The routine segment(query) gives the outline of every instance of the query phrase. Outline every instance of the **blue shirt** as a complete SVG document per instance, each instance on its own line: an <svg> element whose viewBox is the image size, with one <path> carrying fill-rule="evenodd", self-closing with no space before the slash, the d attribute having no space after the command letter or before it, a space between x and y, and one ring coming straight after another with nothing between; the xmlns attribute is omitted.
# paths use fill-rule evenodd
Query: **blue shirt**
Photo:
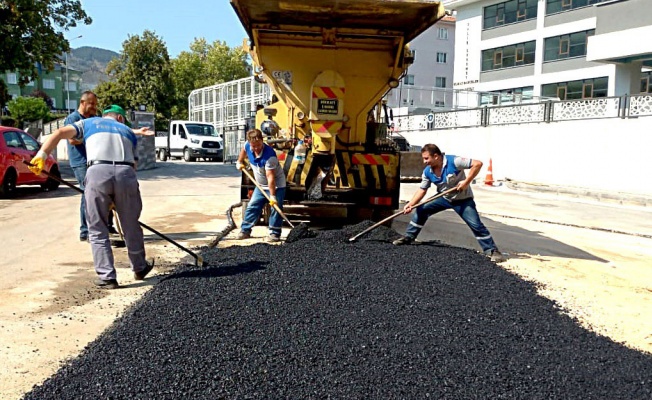
<svg viewBox="0 0 652 400"><path fill-rule="evenodd" d="M466 175L463 169L469 169L472 164L472 159L450 155L443 154L443 163L440 177L436 175L430 166L425 166L422 176L422 180L420 188L426 190L433 184L436 186L438 194L456 186L458 183L466 179ZM443 196L449 200L460 200L474 197L470 186L461 192L455 192L452 194Z"/></svg>
<svg viewBox="0 0 652 400"><path fill-rule="evenodd" d="M255 179L263 188L267 188L268 184L266 173L267 170L273 170L275 179L276 188L286 188L286 180L284 171L278 160L275 150L267 144L263 144L263 150L260 156L256 157L255 153L251 148L249 142L246 142L244 148L253 171Z"/></svg>
<svg viewBox="0 0 652 400"><path fill-rule="evenodd" d="M134 163L137 159L137 138L133 131L125 125L109 117L93 117L76 122L73 126L76 130L76 134L74 139L83 140L86 147L88 161L106 161L129 162Z"/></svg>
<svg viewBox="0 0 652 400"><path fill-rule="evenodd" d="M69 163L71 167L75 167L84 166L87 164L87 158L86 149L84 143L77 145L72 145L68 140L67 144ZM68 115L64 121L64 125L71 125L78 121L85 119L85 117L79 113L76 109L74 112Z"/></svg>

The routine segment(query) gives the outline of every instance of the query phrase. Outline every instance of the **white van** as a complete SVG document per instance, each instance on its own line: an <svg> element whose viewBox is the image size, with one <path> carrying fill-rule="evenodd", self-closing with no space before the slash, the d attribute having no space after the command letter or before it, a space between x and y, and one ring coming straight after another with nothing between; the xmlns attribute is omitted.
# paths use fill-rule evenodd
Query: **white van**
<svg viewBox="0 0 652 400"><path fill-rule="evenodd" d="M174 120L170 122L169 132L164 132L159 136L158 131L155 139L156 155L159 160L166 161L168 157L181 157L188 162L196 161L199 157L206 160L223 161L223 141L213 125L208 123L189 121Z"/></svg>

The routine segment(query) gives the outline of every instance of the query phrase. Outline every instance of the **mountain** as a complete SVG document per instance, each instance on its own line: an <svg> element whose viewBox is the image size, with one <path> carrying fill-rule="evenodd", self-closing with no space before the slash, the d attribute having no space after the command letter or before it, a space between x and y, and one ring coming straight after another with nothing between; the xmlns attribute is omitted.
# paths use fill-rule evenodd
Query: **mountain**
<svg viewBox="0 0 652 400"><path fill-rule="evenodd" d="M110 60L119 56L119 54L113 51L89 46L84 46L72 50L68 57L68 63L69 67L82 72L82 90L92 90L101 82L111 80L106 73L106 66Z"/></svg>

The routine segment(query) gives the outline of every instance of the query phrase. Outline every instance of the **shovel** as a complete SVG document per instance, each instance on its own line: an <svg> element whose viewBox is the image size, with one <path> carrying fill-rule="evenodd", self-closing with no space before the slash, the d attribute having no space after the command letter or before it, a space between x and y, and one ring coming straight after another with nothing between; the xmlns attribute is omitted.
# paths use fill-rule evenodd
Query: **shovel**
<svg viewBox="0 0 652 400"><path fill-rule="evenodd" d="M195 259L197 267L198 266L204 267L208 265L201 256L191 251L185 247L163 234L143 223L138 221L139 225L144 228L152 232L182 250L191 255ZM50 178L54 179L63 184L79 192L79 193L83 193L83 190L73 184L58 177L44 170L41 172ZM25 160L22 162L29 166L34 166Z"/></svg>
<svg viewBox="0 0 652 400"><path fill-rule="evenodd" d="M267 200L271 202L270 196L268 196L264 189L261 186L250 173L245 170L247 169L242 169L242 171L255 185L260 191ZM295 227L285 215L277 204L274 204L273 207L280 216L287 222L290 227L294 229Z"/></svg>
<svg viewBox="0 0 652 400"><path fill-rule="evenodd" d="M391 220L403 214L404 214L403 210L392 215L369 227L360 233L350 238L349 241L352 242L361 236L375 229L386 222ZM430 202L445 195L453 192L458 190L454 187L430 197L430 198L424 200L413 206L413 208L417 207Z"/></svg>

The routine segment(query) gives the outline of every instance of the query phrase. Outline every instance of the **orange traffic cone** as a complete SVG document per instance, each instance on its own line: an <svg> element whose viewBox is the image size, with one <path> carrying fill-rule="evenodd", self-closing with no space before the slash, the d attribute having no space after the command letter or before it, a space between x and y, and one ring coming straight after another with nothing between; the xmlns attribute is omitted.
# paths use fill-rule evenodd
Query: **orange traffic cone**
<svg viewBox="0 0 652 400"><path fill-rule="evenodd" d="M490 157L490 160L487 174L484 182L485 184L486 185L493 186L494 182L494 180L492 172L492 160Z"/></svg>

